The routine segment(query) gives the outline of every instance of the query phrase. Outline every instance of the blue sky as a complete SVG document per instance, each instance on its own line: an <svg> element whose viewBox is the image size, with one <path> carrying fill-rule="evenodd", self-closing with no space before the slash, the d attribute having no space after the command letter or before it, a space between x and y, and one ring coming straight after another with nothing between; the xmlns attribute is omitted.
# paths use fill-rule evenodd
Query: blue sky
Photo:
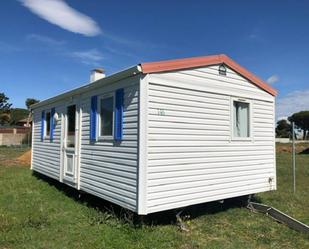
<svg viewBox="0 0 309 249"><path fill-rule="evenodd" d="M309 55L309 1L180 1L121 1L33 0L2 1L0 11L0 92L5 92L15 107L24 107L24 102L27 97L33 97L41 100L85 83L89 81L89 71L101 65L110 74L141 62L212 54L225 53L280 91L277 100L277 117L285 116L302 109L309 109L308 59Z"/></svg>

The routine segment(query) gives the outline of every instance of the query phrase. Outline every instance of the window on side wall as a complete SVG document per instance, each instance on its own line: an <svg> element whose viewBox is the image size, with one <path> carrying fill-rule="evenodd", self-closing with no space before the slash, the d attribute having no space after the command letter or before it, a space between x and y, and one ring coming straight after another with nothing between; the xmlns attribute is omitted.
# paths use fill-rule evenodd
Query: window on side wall
<svg viewBox="0 0 309 249"><path fill-rule="evenodd" d="M51 116L51 112L49 111L46 112L45 121L46 125L45 126L45 135L46 137L50 137L51 123L50 124Z"/></svg>
<svg viewBox="0 0 309 249"><path fill-rule="evenodd" d="M251 134L250 127L250 103L248 102L239 101L233 100L233 137L237 139L239 138L242 139L246 139L250 138L250 132Z"/></svg>
<svg viewBox="0 0 309 249"><path fill-rule="evenodd" d="M105 139L113 139L114 127L114 95L110 95L100 98L99 107L99 137Z"/></svg>

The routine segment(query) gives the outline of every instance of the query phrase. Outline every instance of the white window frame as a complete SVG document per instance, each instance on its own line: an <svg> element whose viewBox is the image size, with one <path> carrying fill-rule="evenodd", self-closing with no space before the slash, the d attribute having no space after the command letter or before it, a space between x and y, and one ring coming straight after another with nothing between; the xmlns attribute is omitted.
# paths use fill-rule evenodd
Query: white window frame
<svg viewBox="0 0 309 249"><path fill-rule="evenodd" d="M48 136L47 134L47 120L46 116L47 118L47 113L50 113L50 119L51 117L51 109L47 109L46 111L45 109L44 122L44 139L50 139L51 126L51 122L50 125L50 131Z"/></svg>
<svg viewBox="0 0 309 249"><path fill-rule="evenodd" d="M253 141L253 116L252 105L252 101L241 97L232 97L230 100L230 128L231 134L230 132L231 141ZM235 137L234 134L234 107L234 102L238 102L247 103L249 104L249 136L247 137Z"/></svg>
<svg viewBox="0 0 309 249"><path fill-rule="evenodd" d="M97 119L97 129L98 139L99 141L106 140L113 140L114 138L114 134L115 110L115 93L110 93L108 94L104 94L98 97L98 101L99 100L97 104L98 104L97 108L98 112ZM101 135L101 100L109 98L112 97L113 99L113 118L112 131L112 135Z"/></svg>

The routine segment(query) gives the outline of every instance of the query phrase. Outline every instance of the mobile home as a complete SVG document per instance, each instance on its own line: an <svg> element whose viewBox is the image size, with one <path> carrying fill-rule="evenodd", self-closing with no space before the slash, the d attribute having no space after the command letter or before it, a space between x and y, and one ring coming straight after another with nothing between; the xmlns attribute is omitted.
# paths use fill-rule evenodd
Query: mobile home
<svg viewBox="0 0 309 249"><path fill-rule="evenodd" d="M208 56L143 63L106 77L102 70L93 70L90 83L33 105L33 143L31 169L80 190L94 195L133 211L141 215L212 201L257 193L276 189L275 134L275 116L274 112L276 90L225 55Z"/></svg>

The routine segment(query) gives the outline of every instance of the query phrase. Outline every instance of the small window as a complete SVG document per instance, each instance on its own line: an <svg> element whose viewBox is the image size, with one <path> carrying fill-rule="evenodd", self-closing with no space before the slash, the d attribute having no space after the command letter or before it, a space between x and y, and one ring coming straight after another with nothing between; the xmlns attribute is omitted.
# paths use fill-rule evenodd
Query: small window
<svg viewBox="0 0 309 249"><path fill-rule="evenodd" d="M46 112L45 120L46 124L45 136L49 136L48 137L50 136L50 131L51 125L50 121L51 117L51 112Z"/></svg>
<svg viewBox="0 0 309 249"><path fill-rule="evenodd" d="M67 143L67 147L74 148L75 146L75 137L76 117L76 105L71 105L67 107L67 137L66 141Z"/></svg>
<svg viewBox="0 0 309 249"><path fill-rule="evenodd" d="M224 64L221 64L219 67L219 74L222 75L226 75L227 71L227 70Z"/></svg>
<svg viewBox="0 0 309 249"><path fill-rule="evenodd" d="M249 138L250 136L250 108L249 103L245 102L235 101L233 101L233 136L237 138Z"/></svg>
<svg viewBox="0 0 309 249"><path fill-rule="evenodd" d="M100 131L100 136L105 137L111 137L113 136L114 116L114 97L112 96L104 98L103 97L100 101L100 127L99 125Z"/></svg>

